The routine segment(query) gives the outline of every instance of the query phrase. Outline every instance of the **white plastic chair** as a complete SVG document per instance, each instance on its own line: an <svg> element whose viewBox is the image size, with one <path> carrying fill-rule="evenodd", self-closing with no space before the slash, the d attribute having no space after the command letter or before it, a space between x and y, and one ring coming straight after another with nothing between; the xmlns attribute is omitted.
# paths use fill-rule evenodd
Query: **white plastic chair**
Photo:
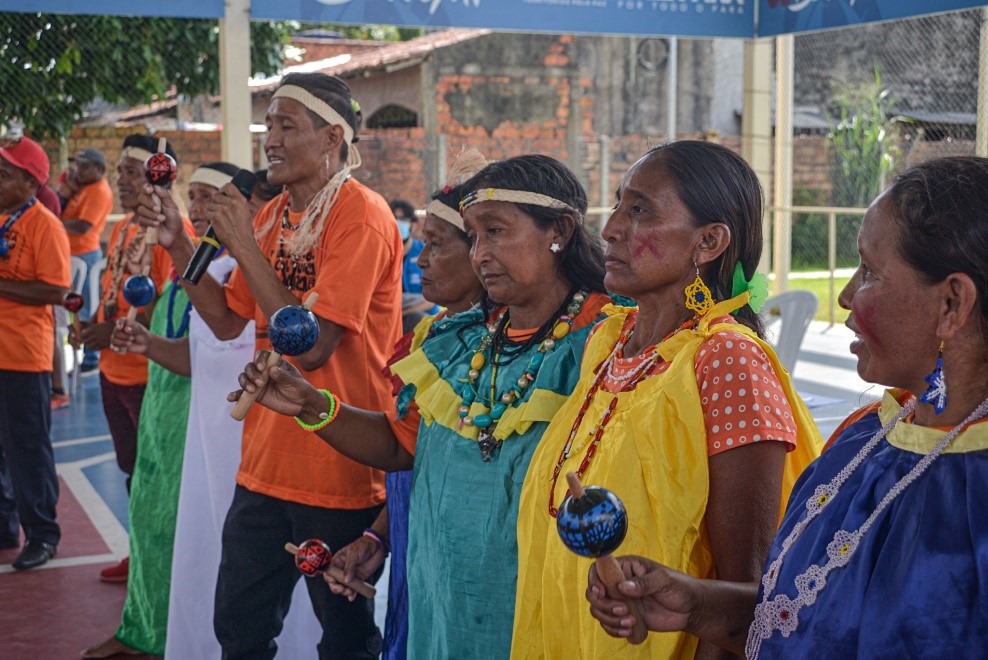
<svg viewBox="0 0 988 660"><path fill-rule="evenodd" d="M818 299L814 293L804 290L794 290L782 293L766 300L760 314L766 329L767 340L773 346L781 364L789 373L793 372L802 342L809 325L818 307Z"/></svg>
<svg viewBox="0 0 988 660"><path fill-rule="evenodd" d="M107 264L105 257L93 264L84 280L78 283L76 279L76 261L80 262L84 270L86 264L79 257L72 257L72 268L73 276L72 280L75 291L90 300L100 300L101 294L101 278ZM77 389L81 362L80 351L73 351L73 367L70 386L73 398Z"/></svg>

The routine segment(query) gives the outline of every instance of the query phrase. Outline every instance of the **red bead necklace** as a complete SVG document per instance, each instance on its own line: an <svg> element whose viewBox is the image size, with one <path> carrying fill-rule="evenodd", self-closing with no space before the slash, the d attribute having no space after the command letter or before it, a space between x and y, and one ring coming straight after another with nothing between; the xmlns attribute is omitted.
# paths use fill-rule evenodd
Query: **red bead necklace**
<svg viewBox="0 0 988 660"><path fill-rule="evenodd" d="M596 395L603 385L613 363L623 356L623 350L634 329L635 316L629 315L616 344L606 359L596 368L594 380L586 395L554 468L549 491L548 510L550 516L556 519L558 510L554 505L554 496L556 485L564 463L570 457L573 443L585 416ZM638 384L650 376L660 358L657 346L684 329L694 327L698 320L694 317L686 321L656 344L646 349L649 353L642 363L624 383L619 392L612 394L612 399L597 425L591 432L593 438L590 443L577 471L577 476L582 479L600 443L606 426L612 418L618 403L619 393L633 390ZM571 493L567 490L564 499Z"/></svg>

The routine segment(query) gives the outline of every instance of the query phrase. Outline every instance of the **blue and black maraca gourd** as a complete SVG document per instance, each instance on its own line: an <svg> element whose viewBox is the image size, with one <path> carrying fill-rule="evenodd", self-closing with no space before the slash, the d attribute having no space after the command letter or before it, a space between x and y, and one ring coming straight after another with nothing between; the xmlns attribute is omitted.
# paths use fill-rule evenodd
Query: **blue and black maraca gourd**
<svg viewBox="0 0 988 660"><path fill-rule="evenodd" d="M613 553L623 541L628 529L628 517L624 506L620 499L610 491L604 488L591 486L585 488L583 497L575 498L571 495L564 500L557 513L557 530L564 544L574 553L587 557L598 557Z"/></svg>
<svg viewBox="0 0 988 660"><path fill-rule="evenodd" d="M277 310L270 319L268 334L274 350L283 355L294 356L303 354L312 349L315 344L319 334L319 325L316 316L303 306L291 305Z"/></svg>
<svg viewBox="0 0 988 660"><path fill-rule="evenodd" d="M140 274L129 277L125 282L123 288L123 295L126 301L133 307L143 307L151 303L155 296L156 290L153 280L147 275Z"/></svg>

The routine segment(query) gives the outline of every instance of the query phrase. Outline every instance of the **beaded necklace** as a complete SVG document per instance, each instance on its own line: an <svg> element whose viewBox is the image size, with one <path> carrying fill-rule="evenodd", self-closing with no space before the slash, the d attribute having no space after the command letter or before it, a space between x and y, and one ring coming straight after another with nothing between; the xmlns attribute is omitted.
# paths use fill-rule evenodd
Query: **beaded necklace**
<svg viewBox="0 0 988 660"><path fill-rule="evenodd" d="M191 300L188 300L182 315L182 320L177 331L173 327L173 317L174 305L177 293L182 287L178 273L173 269L171 276L173 285L169 292L167 312L167 321L166 336L169 338L179 338L185 336L189 326L192 305Z"/></svg>
<svg viewBox="0 0 988 660"><path fill-rule="evenodd" d="M129 232L129 227L124 225L118 235L116 243L109 253L111 280L103 300L104 314L105 320L111 320L115 317L118 310L117 295L123 280L122 276L126 260L126 252L124 243ZM138 233L134 238L135 241L143 240L143 234ZM136 216L130 220L130 225L136 221Z"/></svg>
<svg viewBox="0 0 988 660"><path fill-rule="evenodd" d="M632 317L629 314L627 326L623 330L608 357L597 367L594 379L586 395L555 465L549 489L548 511L551 518L556 518L558 510L554 505L555 489L565 461L582 449L583 444L574 447L574 442L585 416L595 397L607 378L622 384L620 392L631 391L641 382L651 376L654 368L660 358L657 346L681 331L694 327L698 321L696 317L689 319L667 335L655 345L646 348L642 362L626 374L614 377L612 370L614 363L623 356L623 349L634 331L634 323L630 323ZM582 461L577 471L577 476L582 478L588 468L602 438L606 426L612 418L618 404L619 398L617 394L612 394L612 399L602 415L600 420L587 435L592 438ZM570 494L568 489L566 495Z"/></svg>
<svg viewBox="0 0 988 660"><path fill-rule="evenodd" d="M762 643L777 630L786 638L798 628L800 610L815 603L819 592L826 586L829 573L848 564L866 534L872 527L882 512L941 455L956 437L970 424L988 413L988 399L982 402L964 421L953 428L905 475L889 490L863 524L855 531L838 530L826 547L827 563L812 565L794 579L798 594L793 600L783 594L772 597L786 555L810 524L836 496L842 486L875 448L897 424L913 412L916 401L912 399L858 451L854 457L829 483L819 485L805 504L807 511L806 517L795 525L782 544L779 556L771 563L762 579L763 595L761 601L756 607L746 646L746 657L753 659L758 657Z"/></svg>
<svg viewBox="0 0 988 660"><path fill-rule="evenodd" d="M486 353L499 333L504 331L507 321L506 310L491 324L471 359L466 381L461 391L461 404L458 410L460 420L457 427L473 426L479 429L478 444L483 462L489 462L501 442L493 437L498 422L509 407L522 397L529 385L535 381L547 354L555 348L556 341L564 338L570 331L574 320L588 296L588 291L581 289L574 294L564 313L558 318L549 334L538 345L522 375L508 390L498 397L496 391L497 372L500 361L500 352L493 352L490 360L492 365L489 401L485 412L470 417L470 409L478 397L477 383L481 370L487 362Z"/></svg>

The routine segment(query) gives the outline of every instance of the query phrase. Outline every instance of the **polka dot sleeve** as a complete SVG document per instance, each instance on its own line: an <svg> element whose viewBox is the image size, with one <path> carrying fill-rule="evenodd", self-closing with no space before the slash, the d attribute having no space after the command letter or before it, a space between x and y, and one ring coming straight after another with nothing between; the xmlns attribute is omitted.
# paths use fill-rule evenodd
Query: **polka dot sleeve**
<svg viewBox="0 0 988 660"><path fill-rule="evenodd" d="M707 435L708 455L713 455L739 446L767 440L786 442L790 451L796 445L797 433L790 404L786 397L776 374L763 349L744 335L732 332L721 332L709 338L700 348L695 359L696 375Z"/></svg>

